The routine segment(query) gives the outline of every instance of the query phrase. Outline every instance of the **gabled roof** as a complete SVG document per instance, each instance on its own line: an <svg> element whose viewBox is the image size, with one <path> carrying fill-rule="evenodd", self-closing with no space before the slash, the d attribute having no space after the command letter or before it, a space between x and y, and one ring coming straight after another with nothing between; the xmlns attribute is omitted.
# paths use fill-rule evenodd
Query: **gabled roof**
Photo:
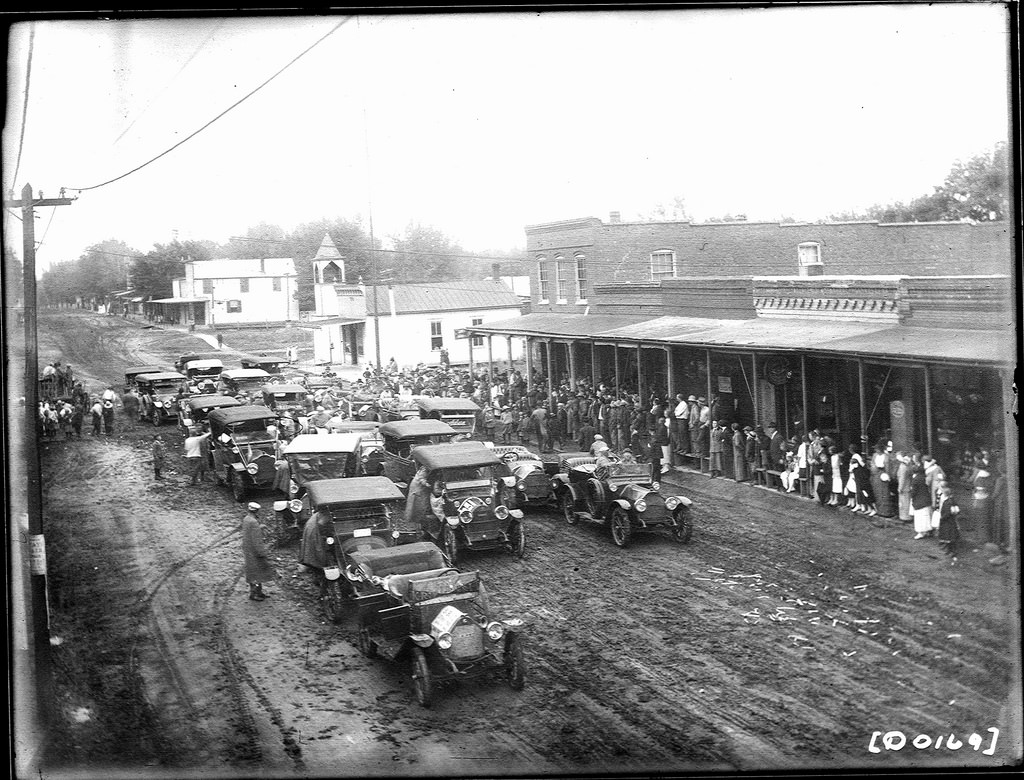
<svg viewBox="0 0 1024 780"><path fill-rule="evenodd" d="M365 295L367 315L390 315L390 292L394 295L396 314L405 314L459 310L474 310L499 308L520 309L522 300L501 280L456 280L435 283L395 285L390 288L383 286L376 287L376 310L374 306L374 287L367 285Z"/></svg>

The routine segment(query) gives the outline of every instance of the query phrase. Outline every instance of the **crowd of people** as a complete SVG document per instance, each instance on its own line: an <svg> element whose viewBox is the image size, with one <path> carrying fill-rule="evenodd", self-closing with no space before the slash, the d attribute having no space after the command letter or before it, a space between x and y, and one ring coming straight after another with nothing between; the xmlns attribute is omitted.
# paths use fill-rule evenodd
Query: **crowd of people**
<svg viewBox="0 0 1024 780"><path fill-rule="evenodd" d="M871 448L860 436L846 445L835 436L815 430L786 438L775 423L753 426L725 419L717 398L694 394L642 399L634 387L614 389L611 383L581 379L573 386L566 376L549 390L546 377L536 371L530 383L516 367L491 376L485 368L474 372L448 364L399 368L393 358L381 370L369 365L358 379L348 384L338 380L308 392L304 404L305 430L331 432L370 407L399 406L402 399L420 396L471 398L480 408L477 430L479 437L496 443L531 445L542 453L576 451L590 454L605 450L616 459L650 464L653 481L673 469L687 469L815 499L825 508L846 510L881 523L891 519L912 525L915 541L936 537L954 562L963 544L960 521L969 516L973 528L1002 550L1009 545L1005 464L997 451L970 452L969 464L949 464L949 471L920 446L894 450L891 440L883 437ZM109 387L99 395L87 395L79 381L71 386L70 398L40 403L43 435L80 436L84 415L92 414L94 436L113 433L115 392ZM130 427L138 420L139 396L129 389L119 398ZM201 430L186 438L187 463L200 462ZM190 475L203 479L199 469L189 468ZM293 432L301 430L296 412Z"/></svg>

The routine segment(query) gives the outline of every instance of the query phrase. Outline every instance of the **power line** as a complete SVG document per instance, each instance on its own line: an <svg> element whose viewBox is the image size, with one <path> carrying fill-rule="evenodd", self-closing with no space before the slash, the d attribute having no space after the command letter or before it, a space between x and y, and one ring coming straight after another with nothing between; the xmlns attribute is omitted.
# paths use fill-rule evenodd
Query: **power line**
<svg viewBox="0 0 1024 780"><path fill-rule="evenodd" d="M352 18L348 17L339 22L336 26L289 62L265 81L208 122L185 138L146 162L116 177L102 183L86 187L67 187L67 189L79 192L96 189L118 181L142 169L178 148L202 132L242 103L262 89L339 29Z"/></svg>
<svg viewBox="0 0 1024 780"><path fill-rule="evenodd" d="M19 172L27 120L28 98L34 46L34 41L35 25L30 26L25 85L23 93L23 110L19 141L19 145L14 174L11 180L12 187L16 182L17 178Z"/></svg>
<svg viewBox="0 0 1024 780"><path fill-rule="evenodd" d="M223 25L225 21L221 20L193 52L186 61L159 93L152 99L147 104L142 110L118 136L114 141L112 145L116 145L146 113L152 104L158 100L177 79L181 74L195 58L206 46Z"/></svg>

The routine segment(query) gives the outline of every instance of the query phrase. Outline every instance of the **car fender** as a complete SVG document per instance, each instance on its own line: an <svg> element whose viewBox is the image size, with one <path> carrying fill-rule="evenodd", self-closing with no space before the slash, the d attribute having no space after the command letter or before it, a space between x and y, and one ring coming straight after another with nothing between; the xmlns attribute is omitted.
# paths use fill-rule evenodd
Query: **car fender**
<svg viewBox="0 0 1024 780"><path fill-rule="evenodd" d="M514 488L516 484L517 480L513 474L509 476L504 476L500 478L503 485L509 488Z"/></svg>
<svg viewBox="0 0 1024 780"><path fill-rule="evenodd" d="M628 512L631 510L631 505L629 501L622 499L615 498L610 503L618 506L624 510Z"/></svg>
<svg viewBox="0 0 1024 780"><path fill-rule="evenodd" d="M557 490L570 485L568 475L560 473L553 476L551 480L553 490Z"/></svg>
<svg viewBox="0 0 1024 780"><path fill-rule="evenodd" d="M682 506L690 507L693 503L692 500L684 496L677 495L673 498L677 498Z"/></svg>
<svg viewBox="0 0 1024 780"><path fill-rule="evenodd" d="M245 472L245 467L243 463L237 462L233 462L229 464L231 468L238 472Z"/></svg>
<svg viewBox="0 0 1024 780"><path fill-rule="evenodd" d="M561 483L556 483L555 487L556 493L560 496L565 493L569 494L573 500L574 504L581 499L580 492L572 483L565 482Z"/></svg>

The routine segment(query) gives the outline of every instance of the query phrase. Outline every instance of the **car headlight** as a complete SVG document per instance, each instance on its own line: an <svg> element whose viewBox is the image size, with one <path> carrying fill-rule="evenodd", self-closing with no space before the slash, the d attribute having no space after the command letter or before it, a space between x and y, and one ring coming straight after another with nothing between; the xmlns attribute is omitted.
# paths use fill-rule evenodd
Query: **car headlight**
<svg viewBox="0 0 1024 780"><path fill-rule="evenodd" d="M637 512L643 512L646 510L647 506L646 502L642 499L638 499L634 504L634 507Z"/></svg>
<svg viewBox="0 0 1024 780"><path fill-rule="evenodd" d="M298 499L294 499L289 502L289 508L292 513L297 513L301 512L302 508L302 501Z"/></svg>
<svg viewBox="0 0 1024 780"><path fill-rule="evenodd" d="M681 503L680 498L672 496L666 499L666 508L670 511L674 511Z"/></svg>
<svg viewBox="0 0 1024 780"><path fill-rule="evenodd" d="M289 486L289 493L293 494L298 493L299 487L294 481L290 481Z"/></svg>
<svg viewBox="0 0 1024 780"><path fill-rule="evenodd" d="M459 513L459 520L464 524L469 524L472 520L472 511L464 511Z"/></svg>
<svg viewBox="0 0 1024 780"><path fill-rule="evenodd" d="M509 511L507 507L503 505L500 505L494 508L494 515L500 520L505 520L509 515Z"/></svg>
<svg viewBox="0 0 1024 780"><path fill-rule="evenodd" d="M469 523L471 519L471 515L463 515L460 517L447 517L446 521L450 527L458 527L460 520L465 523Z"/></svg>
<svg viewBox="0 0 1024 780"><path fill-rule="evenodd" d="M526 485L525 481L520 481L516 484L516 488L521 491L525 491L526 489Z"/></svg>
<svg viewBox="0 0 1024 780"><path fill-rule="evenodd" d="M446 650L450 649L453 643L452 635L446 632L439 635L435 640L438 648L442 650Z"/></svg>
<svg viewBox="0 0 1024 780"><path fill-rule="evenodd" d="M255 463L251 463L246 466L246 471L251 475L255 475L258 471L258 467Z"/></svg>
<svg viewBox="0 0 1024 780"><path fill-rule="evenodd" d="M154 404L154 406L159 407L163 407L164 405L164 403L160 401L155 401Z"/></svg>
<svg viewBox="0 0 1024 780"><path fill-rule="evenodd" d="M492 501L490 496L486 496L483 500L484 505L489 505L493 502Z"/></svg>
<svg viewBox="0 0 1024 780"><path fill-rule="evenodd" d="M487 625L486 630L489 638L494 641L501 639L505 632L505 628L500 622L492 622Z"/></svg>
<svg viewBox="0 0 1024 780"><path fill-rule="evenodd" d="M660 490L660 483L658 482L653 482L652 484L652 488L655 492L656 491Z"/></svg>
<svg viewBox="0 0 1024 780"><path fill-rule="evenodd" d="M184 418L183 423L183 425L187 427L191 427L193 425L193 421L189 418Z"/></svg>
<svg viewBox="0 0 1024 780"><path fill-rule="evenodd" d="M325 542L327 545L331 545L335 544L336 539L332 536L328 536L327 538L326 536Z"/></svg>

